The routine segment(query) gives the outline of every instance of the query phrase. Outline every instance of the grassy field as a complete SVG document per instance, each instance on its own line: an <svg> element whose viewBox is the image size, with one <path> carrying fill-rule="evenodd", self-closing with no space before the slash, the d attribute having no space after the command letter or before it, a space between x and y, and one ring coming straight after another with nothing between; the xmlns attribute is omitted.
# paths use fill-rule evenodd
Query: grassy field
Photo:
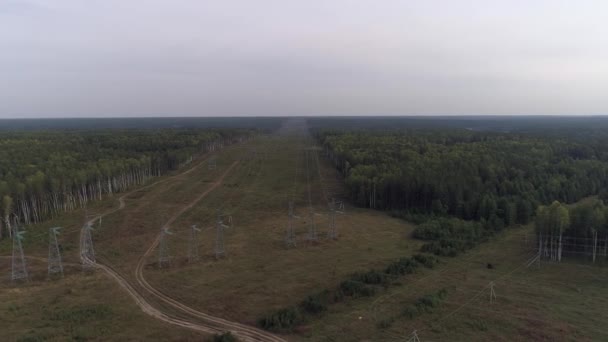
<svg viewBox="0 0 608 342"><path fill-rule="evenodd" d="M562 264L542 262L540 267L535 263L526 268L527 262L533 254L531 243L526 243L526 232L531 232L531 227L512 229L464 255L454 258L444 259L441 265L435 270L421 272L375 298L352 301L336 307L322 320L314 321L307 331L311 332L302 338L321 341L407 340L415 329L421 341L526 341L530 340L551 341L602 341L608 339L608 331L603 324L608 318L606 294L607 290L608 272L604 265L591 265L583 260L565 260ZM410 319L403 310L423 295L435 293L442 289L447 289L447 297L439 306ZM490 303L490 285L493 280L497 299Z"/></svg>
<svg viewBox="0 0 608 342"><path fill-rule="evenodd" d="M162 224L208 189L217 178L233 165L222 184L172 223L167 241L172 258L170 267L158 268L156 254L146 260L144 274L150 283L165 294L198 310L252 325L264 314L279 308L297 304L308 295L327 288L333 288L353 272L383 267L392 260L417 253L420 242L409 238L414 226L380 212L346 206L346 213L336 218L339 237L336 241L325 238L328 228L328 201L342 193L341 180L331 166L324 162L310 139L300 135L259 136L248 143L228 147L217 154L217 168L209 169L205 159L191 165L187 173L159 178L151 185L125 196L125 208L104 218L93 235L97 257L134 282L136 264L157 236ZM373 297L348 300L332 306L324 316L311 319L295 334L283 336L290 340L339 341L405 341L415 329L422 341L555 340L608 340L608 331L600 324L607 320L608 271L600 266L570 259L558 264L542 263L541 268L525 266L535 247L525 242L531 227L513 228L460 257L443 259L437 267L395 280L394 285ZM64 339L101 340L144 340L157 337L163 340L200 340L201 335L157 321L145 315L119 287L101 273L83 274L78 265L68 265L65 279L47 282L44 258L47 252L48 227L64 226L61 238L65 262L78 264L78 233L85 213L80 211L29 228L25 244L32 279L28 284L13 286L6 276L0 284L0 321L9 323L8 331L11 340L60 340ZM447 289L447 295L440 305L413 318L404 315L402 311L424 295L442 290ZM216 261L213 252L216 235L215 223L218 208L223 214L232 216L232 226L224 231L226 256ZM295 202L297 248L286 248L284 243L288 201ZM202 229L196 241L200 254L199 262L188 263L191 224L196 224ZM117 195L99 202L89 208L90 212L101 212L118 207ZM306 242L310 221L309 208L313 208L319 242ZM10 275L9 258L3 258L0 273ZM10 255L10 242L0 243L0 255ZM496 302L490 303L489 284L495 282ZM171 311L156 301L156 306Z"/></svg>

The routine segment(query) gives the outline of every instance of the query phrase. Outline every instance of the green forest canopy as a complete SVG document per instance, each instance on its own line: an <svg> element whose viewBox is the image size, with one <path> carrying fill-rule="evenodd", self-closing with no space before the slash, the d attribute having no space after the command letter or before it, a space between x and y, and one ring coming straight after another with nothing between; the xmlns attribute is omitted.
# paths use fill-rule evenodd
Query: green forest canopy
<svg viewBox="0 0 608 342"><path fill-rule="evenodd" d="M604 134L591 134L584 139L567 135L476 132L459 129L421 130L358 131L318 130L316 136L328 155L344 176L352 201L361 206L387 210L440 215L449 215L468 220L480 220L491 221L500 226L530 222L537 206L557 200L564 203L571 203L603 191L608 183L608 137Z"/></svg>
<svg viewBox="0 0 608 342"><path fill-rule="evenodd" d="M14 219L25 223L38 222L59 212L84 206L89 200L101 198L102 194L123 191L133 185L142 183L150 177L164 174L190 161L216 144L231 143L253 132L245 129L172 129L152 130L39 131L3 132L0 136L0 212L2 216L0 223L0 237L2 233L2 227Z"/></svg>

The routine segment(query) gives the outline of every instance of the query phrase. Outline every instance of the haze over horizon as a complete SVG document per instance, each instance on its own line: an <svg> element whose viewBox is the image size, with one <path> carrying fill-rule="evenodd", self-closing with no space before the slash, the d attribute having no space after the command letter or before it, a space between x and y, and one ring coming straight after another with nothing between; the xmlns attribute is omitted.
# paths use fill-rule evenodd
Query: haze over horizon
<svg viewBox="0 0 608 342"><path fill-rule="evenodd" d="M390 1L382 2L347 0L297 2L281 0L203 2L191 1L76 1L10 0L0 3L0 118L45 117L229 116L380 115L591 115L608 114L608 20L608 2L596 0L574 2L558 0L515 1Z"/></svg>

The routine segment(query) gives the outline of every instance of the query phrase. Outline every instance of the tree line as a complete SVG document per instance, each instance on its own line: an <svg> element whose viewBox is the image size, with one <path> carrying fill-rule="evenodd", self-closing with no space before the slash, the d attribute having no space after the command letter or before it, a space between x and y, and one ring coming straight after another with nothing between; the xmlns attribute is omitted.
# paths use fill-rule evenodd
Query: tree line
<svg viewBox="0 0 608 342"><path fill-rule="evenodd" d="M320 129L315 134L327 156L342 173L352 201L358 206L423 215L447 215L462 219L489 222L496 227L527 223L531 221L538 206L557 200L564 203L572 203L585 197L603 192L608 184L608 136L595 134L582 139L577 131L576 138L563 135L481 132L451 129L380 131L345 131Z"/></svg>
<svg viewBox="0 0 608 342"><path fill-rule="evenodd" d="M576 257L591 257L594 263L599 256L606 258L608 254L608 208L601 199L592 199L569 207L557 201L549 205L538 207L535 220L535 224L539 247L540 256L554 261L561 261L563 255L572 255Z"/></svg>
<svg viewBox="0 0 608 342"><path fill-rule="evenodd" d="M153 176L159 176L190 162L202 153L249 136L253 131L241 129L219 129L213 130L191 129L164 129L158 130L26 131L0 133L0 238L11 234L10 223L15 220L27 224L41 221L59 213L83 207L91 200L101 199L103 195L124 191L135 185L141 184Z"/></svg>

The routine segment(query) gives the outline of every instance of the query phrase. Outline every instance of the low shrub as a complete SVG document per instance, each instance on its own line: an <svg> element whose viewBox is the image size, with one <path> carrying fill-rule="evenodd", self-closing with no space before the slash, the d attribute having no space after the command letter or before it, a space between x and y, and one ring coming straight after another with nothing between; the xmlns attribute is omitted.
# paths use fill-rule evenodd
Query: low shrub
<svg viewBox="0 0 608 342"><path fill-rule="evenodd" d="M410 305L403 309L402 314L402 316L412 319L417 316L418 316L419 312L417 307L413 305Z"/></svg>
<svg viewBox="0 0 608 342"><path fill-rule="evenodd" d="M273 313L266 316L258 321L259 326L266 330L273 331L291 331L294 327L303 322L303 317L298 308L296 307L291 307L287 308L281 309Z"/></svg>
<svg viewBox="0 0 608 342"><path fill-rule="evenodd" d="M307 313L312 314L318 314L327 310L327 296L324 291L322 293L315 295L308 296L305 300L300 303L300 308Z"/></svg>
<svg viewBox="0 0 608 342"><path fill-rule="evenodd" d="M427 268L434 268L434 267L438 262L439 264L439 259L434 256L430 255L417 254L412 257L414 261L415 261L423 265Z"/></svg>
<svg viewBox="0 0 608 342"><path fill-rule="evenodd" d="M372 296L376 293L376 289L363 283L359 281L351 280L347 280L342 282L341 281L339 288L344 295L355 298L362 297L368 297Z"/></svg>
<svg viewBox="0 0 608 342"><path fill-rule="evenodd" d="M104 304L100 304L86 307L68 308L56 311L51 314L49 318L52 320L59 321L70 322L76 324L81 324L88 321L94 321L110 317L113 313L111 307Z"/></svg>
<svg viewBox="0 0 608 342"><path fill-rule="evenodd" d="M222 334L217 334L212 337L211 341L214 342L237 342L238 340L231 332L227 332Z"/></svg>
<svg viewBox="0 0 608 342"><path fill-rule="evenodd" d="M478 222L467 221L454 218L437 218L426 222L418 226L414 231L414 237L424 240L431 241L422 246L421 251L431 253L436 255L453 257L471 248L484 241L496 231L496 226L491 224L485 224Z"/></svg>
<svg viewBox="0 0 608 342"><path fill-rule="evenodd" d="M324 290L318 293L308 296L295 307L279 310L259 320L258 323L263 329L274 331L290 331L299 324L303 323L305 319L305 315L319 315L328 310L330 304L341 302L346 298L354 298L374 296L380 288L379 286L387 287L398 282L393 281L395 277L413 273L421 266L432 268L438 262L437 258L431 255L416 254L410 258L402 258L389 264L383 271L378 271L373 269L366 272L360 272L352 274L349 278L341 282L335 290Z"/></svg>
<svg viewBox="0 0 608 342"><path fill-rule="evenodd" d="M399 276L414 273L416 269L419 265L416 261L410 258L402 258L397 261L393 262L387 266L384 272L387 274L395 276Z"/></svg>
<svg viewBox="0 0 608 342"><path fill-rule="evenodd" d="M365 284L371 284L375 285L380 284L384 284L388 283L388 278L386 274L379 272L375 270L371 270L364 273L356 273L351 276L351 280L361 282Z"/></svg>
<svg viewBox="0 0 608 342"><path fill-rule="evenodd" d="M430 312L434 309L441 305L441 304L447 295L447 289L443 289L433 294L428 294L421 297L417 299L415 303L406 307L402 310L401 315L410 319L412 319L425 312Z"/></svg>
<svg viewBox="0 0 608 342"><path fill-rule="evenodd" d="M377 328L380 329L387 329L391 327L395 320L395 318L388 318L390 319L385 319L378 322L377 324Z"/></svg>

